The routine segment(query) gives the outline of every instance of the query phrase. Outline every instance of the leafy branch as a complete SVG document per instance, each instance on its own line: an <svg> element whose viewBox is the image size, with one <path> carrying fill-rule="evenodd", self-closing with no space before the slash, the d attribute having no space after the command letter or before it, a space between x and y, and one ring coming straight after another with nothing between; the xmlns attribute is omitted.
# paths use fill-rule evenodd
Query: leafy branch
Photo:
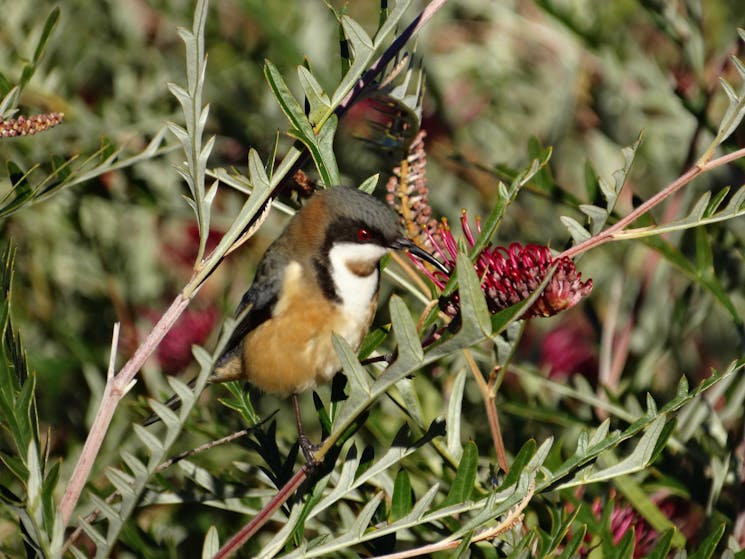
<svg viewBox="0 0 745 559"><path fill-rule="evenodd" d="M261 224L267 214L269 197L301 155L301 151L292 146L279 164L270 175L255 149L249 153L249 180L251 193L230 227L212 253L196 264L194 275L122 369L108 378L96 417L59 507L64 526L68 524L83 487L89 475L119 401L128 390L141 367L176 321L204 282L219 264L227 253L246 240ZM204 166L211 142L202 147L201 141L195 137L203 129L208 111L200 107L205 61L203 53L204 18L207 12L207 0L200 0L196 6L192 33L182 32L182 38L187 45L187 81L190 91L184 92L177 87L175 92L184 110L187 127L185 137L181 128L170 126L181 142L187 154L187 164L179 170L189 184L198 216L202 215L201 227L208 224L206 214L217 184L206 191L202 185L206 172ZM360 82L360 68L355 66L355 74L347 74L330 108L336 110L349 100L355 86L359 90L378 74L369 70ZM422 26L444 1L439 1L429 5L404 33L407 38ZM398 38L371 68L380 67L380 59L390 59L405 43ZM395 27L396 19L390 16L379 33L381 39ZM118 481L136 483L135 487L140 487L140 481L119 476ZM404 11L396 9L390 15L400 18ZM200 228L200 247L204 242L205 230ZM329 166L322 161L319 170L323 168L328 172ZM287 101L288 92L282 91L282 101ZM161 452L161 447L152 447L151 451ZM139 474L142 469L133 462Z"/></svg>

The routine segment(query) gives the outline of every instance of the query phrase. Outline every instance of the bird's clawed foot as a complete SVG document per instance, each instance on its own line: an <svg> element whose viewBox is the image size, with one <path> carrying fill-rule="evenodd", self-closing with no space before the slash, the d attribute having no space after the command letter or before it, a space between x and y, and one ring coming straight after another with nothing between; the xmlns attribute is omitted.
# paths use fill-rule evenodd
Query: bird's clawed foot
<svg viewBox="0 0 745 559"><path fill-rule="evenodd" d="M321 445L314 445L305 434L299 434L299 445L305 458L307 466L312 470L318 467L323 462L316 457L316 453L321 447Z"/></svg>

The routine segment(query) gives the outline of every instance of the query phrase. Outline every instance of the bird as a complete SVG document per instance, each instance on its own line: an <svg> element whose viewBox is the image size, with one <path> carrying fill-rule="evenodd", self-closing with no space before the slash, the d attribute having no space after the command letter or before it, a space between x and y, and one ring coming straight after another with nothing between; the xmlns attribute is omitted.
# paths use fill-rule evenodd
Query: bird
<svg viewBox="0 0 745 559"><path fill-rule="evenodd" d="M252 283L238 304L235 314L238 321L208 380L208 385L236 380L246 381L263 392L292 398L297 424L299 442L307 463L313 464L316 450L305 434L301 421L298 395L330 380L342 367L332 343L334 333L344 339L354 351L358 350L372 323L377 305L380 282L380 259L391 250L407 250L413 255L447 272L446 268L431 254L404 236L398 217L392 209L373 196L353 187L335 186L316 191L290 220L281 234L268 248L259 262ZM145 424L158 421L156 417Z"/></svg>

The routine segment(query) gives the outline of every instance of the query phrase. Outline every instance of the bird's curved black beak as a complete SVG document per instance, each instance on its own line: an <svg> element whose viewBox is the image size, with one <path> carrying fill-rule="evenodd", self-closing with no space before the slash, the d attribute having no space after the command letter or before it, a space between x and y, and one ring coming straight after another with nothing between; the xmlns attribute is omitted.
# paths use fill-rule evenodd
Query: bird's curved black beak
<svg viewBox="0 0 745 559"><path fill-rule="evenodd" d="M406 249L415 256L431 264L444 273L449 275L451 271L446 266L440 262L431 254L418 246L413 242L406 238L399 238L391 244L391 248L398 250Z"/></svg>

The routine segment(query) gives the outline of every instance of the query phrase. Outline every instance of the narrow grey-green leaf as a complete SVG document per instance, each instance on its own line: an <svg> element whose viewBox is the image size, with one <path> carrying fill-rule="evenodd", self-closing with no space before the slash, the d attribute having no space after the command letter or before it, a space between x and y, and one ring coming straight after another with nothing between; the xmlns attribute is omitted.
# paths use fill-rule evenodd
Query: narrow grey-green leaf
<svg viewBox="0 0 745 559"><path fill-rule="evenodd" d="M345 35L351 44L354 52L354 57L353 62L334 92L331 103L334 106L338 105L359 79L367 66L374 53L372 42L362 27L347 16L342 17L342 25Z"/></svg>
<svg viewBox="0 0 745 559"><path fill-rule="evenodd" d="M588 446L591 447L596 445L603 441L607 436L609 431L610 423L610 419L606 418L595 430L592 435L588 443Z"/></svg>
<svg viewBox="0 0 745 559"><path fill-rule="evenodd" d="M194 463L188 460L182 460L177 463L179 469L184 472L187 476L204 489L211 493L215 493L219 482L204 468L198 466Z"/></svg>
<svg viewBox="0 0 745 559"><path fill-rule="evenodd" d="M722 521L717 528L710 532L704 541L696 551L689 556L689 559L710 559L716 550L719 542L725 531L726 526L724 522Z"/></svg>
<svg viewBox="0 0 745 559"><path fill-rule="evenodd" d="M200 367L199 369L212 368L212 357L202 346L192 345L192 353Z"/></svg>
<svg viewBox="0 0 745 559"><path fill-rule="evenodd" d="M349 534L356 538L361 537L368 527L372 518L382 499L382 493L378 492L373 498L369 500L357 517L349 530Z"/></svg>
<svg viewBox="0 0 745 559"><path fill-rule="evenodd" d="M99 497L94 493L90 493L89 497L94 507L110 521L119 518L119 513L110 505L103 499Z"/></svg>
<svg viewBox="0 0 745 559"><path fill-rule="evenodd" d="M473 441L469 441L464 447L462 456L447 496L441 506L444 507L469 501L473 492L478 464L478 449L476 445Z"/></svg>
<svg viewBox="0 0 745 559"><path fill-rule="evenodd" d="M409 514L413 508L412 499L412 489L410 480L407 471L401 468L395 478L393 493L391 499L391 507L388 521L393 522L402 518Z"/></svg>
<svg viewBox="0 0 745 559"><path fill-rule="evenodd" d="M193 107L193 103L188 91L179 85L173 82L168 82L167 86L169 90L177 99L181 105L184 112L190 111Z"/></svg>
<svg viewBox="0 0 745 559"><path fill-rule="evenodd" d="M314 133L311 125L305 115L303 109L289 89L283 77L279 71L271 62L267 60L264 67L264 73L268 83L274 94L282 110L294 128L303 136L306 141L314 141Z"/></svg>
<svg viewBox="0 0 745 559"><path fill-rule="evenodd" d="M195 399L192 389L185 383L173 376L168 376L167 380L170 386L181 401L183 406L191 406Z"/></svg>
<svg viewBox="0 0 745 559"><path fill-rule="evenodd" d="M365 370L360 363L348 342L343 338L335 334L332 339L332 343L341 363L343 369L350 383L350 398L353 393L362 394L366 397L370 397L370 389L372 382Z"/></svg>
<svg viewBox="0 0 745 559"><path fill-rule="evenodd" d="M591 236L590 232L586 229L573 218L566 216L560 216L560 220L568 230L576 245L590 238Z"/></svg>
<svg viewBox="0 0 745 559"><path fill-rule="evenodd" d="M398 0L395 4L393 8L388 14L384 22L378 30L375 36L375 44L379 45L398 23L408 8L411 3L411 0Z"/></svg>
<svg viewBox="0 0 745 559"><path fill-rule="evenodd" d="M308 117L313 125L316 125L325 115L331 111L330 99L309 69L301 65L298 69L299 80L304 92L310 108Z"/></svg>
<svg viewBox="0 0 745 559"><path fill-rule="evenodd" d="M136 478L141 478L144 476L148 475L147 468L144 463L131 453L126 450L122 450L120 453L125 463L130 470Z"/></svg>
<svg viewBox="0 0 745 559"><path fill-rule="evenodd" d="M467 370L463 367L456 376L450 391L446 423L447 433L447 449L450 455L456 459L460 459L463 451L462 445L461 434L462 403L467 375Z"/></svg>
<svg viewBox="0 0 745 559"><path fill-rule="evenodd" d="M161 442L155 435L141 425L137 424L133 424L133 429L138 437L147 447L152 455L156 455L161 454L164 450L163 444Z"/></svg>
<svg viewBox="0 0 745 559"><path fill-rule="evenodd" d="M491 333L491 324L489 311L482 291L480 281L468 256L460 250L456 262L456 268L458 276L459 293L461 304L461 310L464 326L467 321L475 323L484 335L489 336Z"/></svg>
<svg viewBox="0 0 745 559"><path fill-rule="evenodd" d="M47 45L50 36L56 26L59 19L60 11L59 6L55 6L47 17L41 34L36 46L33 57L33 63L36 64L41 60Z"/></svg>
<svg viewBox="0 0 745 559"><path fill-rule="evenodd" d="M619 476L633 473L639 471L647 466L655 448L657 441L663 430L667 418L663 415L656 418L649 426L631 454L616 464L607 468L593 472L593 473L581 479L581 483L592 483L612 479ZM575 485L571 482L567 484L562 485L556 489L561 489Z"/></svg>
<svg viewBox="0 0 745 559"><path fill-rule="evenodd" d="M69 553L70 551L75 558L76 559L90 559L89 555L84 553L78 549L78 548L73 545L71 545L68 549Z"/></svg>
<svg viewBox="0 0 745 559"><path fill-rule="evenodd" d="M122 496L134 496L133 489L132 491L133 478L117 468L109 467L106 472L106 476Z"/></svg>
<svg viewBox="0 0 745 559"><path fill-rule="evenodd" d="M88 537L90 538L97 548L105 548L106 544L106 539L91 525L87 522L83 520L80 525L80 526Z"/></svg>
<svg viewBox="0 0 745 559"><path fill-rule="evenodd" d="M372 195L378 183L380 174L378 173L371 176L366 179L360 184L359 189L360 190L367 193Z"/></svg>
<svg viewBox="0 0 745 559"><path fill-rule="evenodd" d="M249 175L251 182L254 187L262 187L268 189L270 186L270 182L264 166L258 153L253 147L249 151L248 161Z"/></svg>
<svg viewBox="0 0 745 559"><path fill-rule="evenodd" d="M202 550L202 559L212 559L216 555L219 550L219 535L214 525L211 525L205 537Z"/></svg>
<svg viewBox="0 0 745 559"><path fill-rule="evenodd" d="M417 333L415 325L408 309L402 299L399 296L395 295L390 298L389 310L393 327L398 345L399 359L406 363L418 363L422 361L423 357L423 351L420 340Z"/></svg>
<svg viewBox="0 0 745 559"><path fill-rule="evenodd" d="M169 130L173 133L182 144L189 142L189 136L186 130L182 127L172 122L167 122L167 126Z"/></svg>
<svg viewBox="0 0 745 559"><path fill-rule="evenodd" d="M178 416L174 411L164 404L154 399L149 399L148 402L151 408L163 422L169 430L178 426L179 422Z"/></svg>
<svg viewBox="0 0 745 559"><path fill-rule="evenodd" d="M318 133L316 140L317 152L317 156L311 151L321 174L324 179L326 186L332 186L339 185L341 181L339 170L333 146L338 120L337 115L331 115L322 126Z"/></svg>

